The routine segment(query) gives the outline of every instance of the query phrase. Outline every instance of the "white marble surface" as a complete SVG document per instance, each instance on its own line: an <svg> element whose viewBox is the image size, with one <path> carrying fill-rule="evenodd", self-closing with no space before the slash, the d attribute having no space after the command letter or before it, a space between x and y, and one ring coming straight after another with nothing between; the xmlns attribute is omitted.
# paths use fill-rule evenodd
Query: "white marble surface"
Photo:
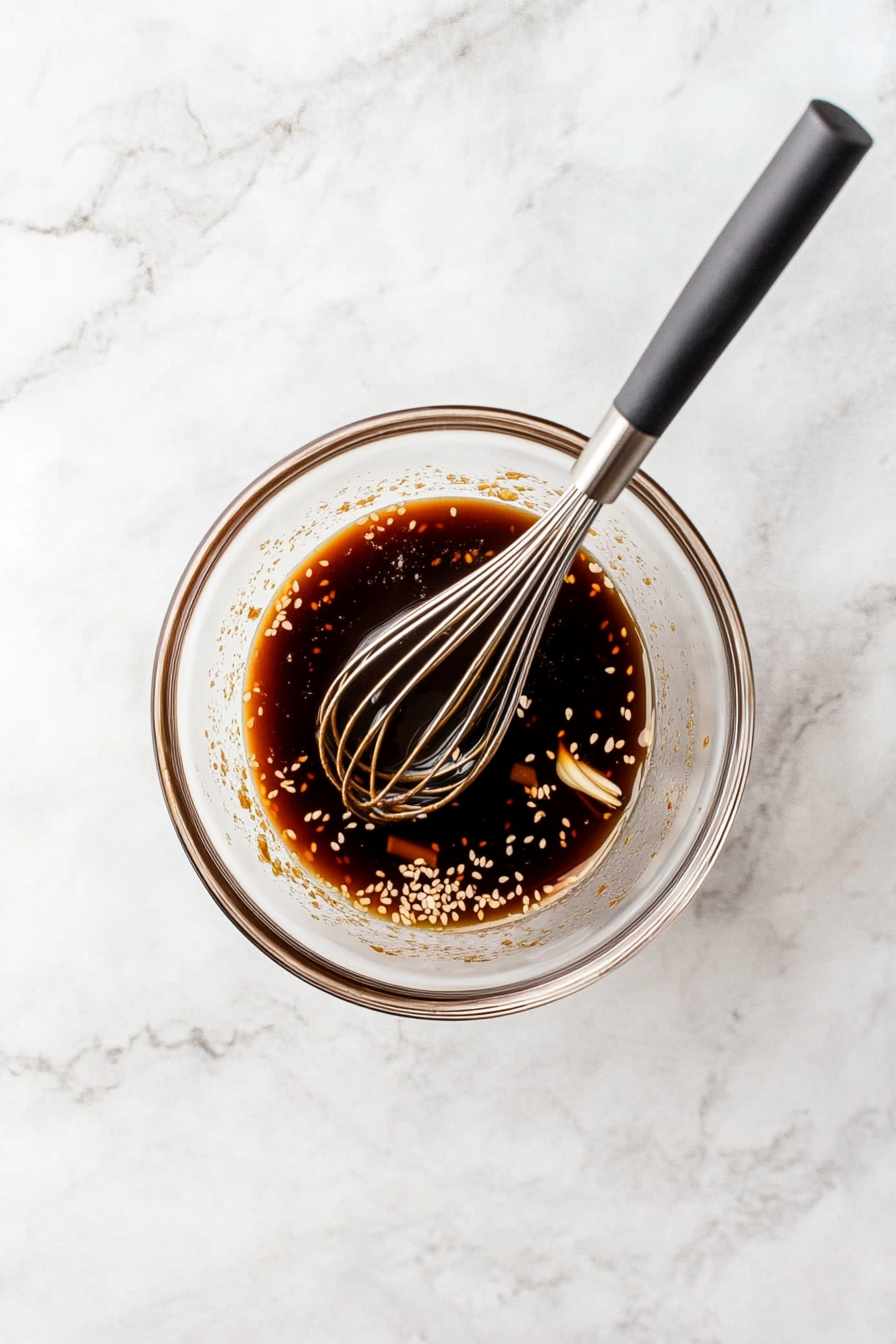
<svg viewBox="0 0 896 1344"><path fill-rule="evenodd" d="M780 0L744 6L712 0L385 0L177 0L15 0L5 8L0 87L3 778L0 1296L5 1339L34 1343L501 1344L754 1344L755 1340L884 1343L896 1330L896 950L893 679L896 668L894 385L896 18L884 0ZM696 520L729 573L755 649L759 731L751 785L727 850L688 913L633 962L580 996L520 1018L452 1026L375 1016L324 997L270 964L218 913L181 854L155 780L147 723L153 642L170 592L193 545L231 495L269 462L328 427L380 410L441 400L508 405L590 429L717 227L813 95L843 102L879 142L806 249L655 453L650 469Z"/></svg>

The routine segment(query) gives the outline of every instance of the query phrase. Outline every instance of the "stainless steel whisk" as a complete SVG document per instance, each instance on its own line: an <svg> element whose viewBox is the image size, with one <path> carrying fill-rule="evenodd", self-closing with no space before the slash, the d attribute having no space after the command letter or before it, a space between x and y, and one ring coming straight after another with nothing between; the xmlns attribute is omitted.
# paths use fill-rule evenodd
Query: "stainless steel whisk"
<svg viewBox="0 0 896 1344"><path fill-rule="evenodd" d="M422 815L450 803L490 762L514 716L542 633L571 562L603 504L617 498L657 440L798 249L873 142L867 132L843 110L827 102L813 101L697 268L573 468L569 486L545 514L505 550L441 592L403 612L367 637L346 663L324 697L318 716L318 744L324 767L351 812L377 823Z"/></svg>

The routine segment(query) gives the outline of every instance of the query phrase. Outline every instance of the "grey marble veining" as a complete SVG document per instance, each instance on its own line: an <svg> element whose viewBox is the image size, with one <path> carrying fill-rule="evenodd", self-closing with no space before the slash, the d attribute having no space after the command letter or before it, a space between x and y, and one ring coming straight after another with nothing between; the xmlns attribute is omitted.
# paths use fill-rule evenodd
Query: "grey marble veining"
<svg viewBox="0 0 896 1344"><path fill-rule="evenodd" d="M330 1344L613 1344L891 1341L896 1317L896 731L891 710L896 656L894 389L896 18L879 0L802 0L747 7L692 0L615 5L605 0L390 0L386 5L135 0L86 8L34 0L11 10L2 54L0 175L3 773L0 1292L5 1335L38 1344L323 1340ZM160 800L148 738L148 685L154 642L170 592L198 537L237 490L274 459L335 424L397 406L450 401L512 406L590 430L690 269L811 96L840 101L869 126L878 143L818 231L651 458L650 471L686 509L719 557L743 611L755 658L759 721L752 779L727 848L689 910L640 956L586 993L520 1018L460 1025L394 1021L324 998L266 962L219 914L184 860Z"/></svg>

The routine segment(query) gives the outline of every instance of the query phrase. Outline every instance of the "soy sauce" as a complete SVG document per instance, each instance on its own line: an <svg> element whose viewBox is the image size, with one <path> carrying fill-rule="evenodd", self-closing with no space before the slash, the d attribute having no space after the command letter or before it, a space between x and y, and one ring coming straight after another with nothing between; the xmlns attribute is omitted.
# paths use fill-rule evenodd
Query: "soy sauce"
<svg viewBox="0 0 896 1344"><path fill-rule="evenodd" d="M598 561L580 550L561 587L510 729L486 770L450 805L425 817L382 826L352 815L323 771L316 744L317 711L324 693L346 659L366 634L394 614L439 590L499 552L535 521L534 515L490 499L444 498L414 501L371 513L326 541L287 579L258 623L244 685L244 726L251 776L266 813L301 866L343 893L356 908L408 927L462 928L528 912L549 898L607 842L636 789L649 747L652 708L644 649L633 619ZM582 762L609 783L595 795L569 786L558 773L558 758Z"/></svg>

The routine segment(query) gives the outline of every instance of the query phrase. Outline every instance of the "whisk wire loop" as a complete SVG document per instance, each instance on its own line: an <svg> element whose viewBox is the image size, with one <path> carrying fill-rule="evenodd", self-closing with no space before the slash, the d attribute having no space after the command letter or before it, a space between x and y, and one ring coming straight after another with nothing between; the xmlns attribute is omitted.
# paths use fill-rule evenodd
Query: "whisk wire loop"
<svg viewBox="0 0 896 1344"><path fill-rule="evenodd" d="M573 484L559 497L555 504L510 546L433 597L405 611L373 633L356 650L330 688L320 708L318 734L322 760L328 776L340 788L346 808L372 821L390 821L420 815L450 803L491 760L518 706L526 678L555 597L585 533L601 506ZM416 695L425 694L452 658L463 658L463 667L438 686L438 711L422 716L410 743L401 745L401 715Z"/></svg>

